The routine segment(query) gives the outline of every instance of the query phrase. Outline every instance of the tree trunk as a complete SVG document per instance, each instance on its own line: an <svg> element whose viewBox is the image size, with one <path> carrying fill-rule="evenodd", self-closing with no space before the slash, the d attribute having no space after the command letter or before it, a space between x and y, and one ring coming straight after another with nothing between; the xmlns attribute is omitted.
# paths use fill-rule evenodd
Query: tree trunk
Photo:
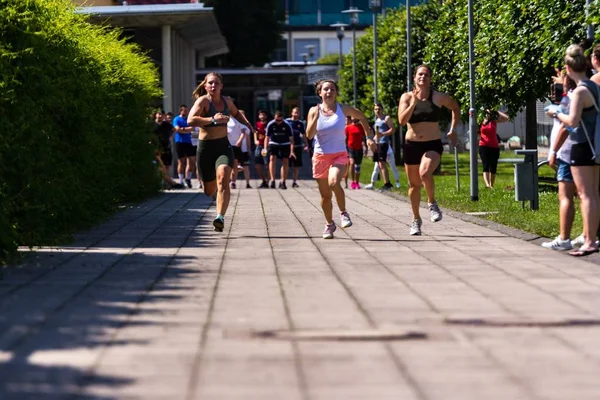
<svg viewBox="0 0 600 400"><path fill-rule="evenodd" d="M526 105L526 111L525 109L526 117L525 147L527 149L537 149L537 117L536 100L529 100Z"/></svg>

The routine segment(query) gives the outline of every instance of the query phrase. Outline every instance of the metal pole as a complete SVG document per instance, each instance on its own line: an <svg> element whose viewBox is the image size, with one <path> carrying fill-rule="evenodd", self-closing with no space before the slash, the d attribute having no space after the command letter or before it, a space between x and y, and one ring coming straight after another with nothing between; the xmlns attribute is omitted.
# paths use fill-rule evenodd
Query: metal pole
<svg viewBox="0 0 600 400"><path fill-rule="evenodd" d="M590 42L590 45L594 38L594 29L593 25L589 24L588 23L587 30L587 38ZM586 20L590 19L589 18L589 10L591 5L593 1L591 0L586 0L586 5L585 10Z"/></svg>
<svg viewBox="0 0 600 400"><path fill-rule="evenodd" d="M377 67L377 20L376 9L373 9L373 58L374 62L373 67L374 91L374 104L378 104L378 85L377 74L378 76Z"/></svg>
<svg viewBox="0 0 600 400"><path fill-rule="evenodd" d="M339 40L339 52L338 73L342 73L341 72L343 61L343 47L342 43L343 39L343 36L338 36Z"/></svg>
<svg viewBox="0 0 600 400"><path fill-rule="evenodd" d="M353 25L353 105L356 109L357 90L356 73L356 27L355 29L356 24L353 20L352 27Z"/></svg>
<svg viewBox="0 0 600 400"><path fill-rule="evenodd" d="M406 20L407 42L407 91L410 91L412 89L412 85L411 56L412 58L411 49L411 12L410 14L411 7L410 0L406 0Z"/></svg>
<svg viewBox="0 0 600 400"><path fill-rule="evenodd" d="M473 4L473 0L469 0L468 5L469 44L469 66L470 88L470 108L469 112L470 146L470 192L472 201L478 201L478 172L477 149L478 144L477 139L477 129L475 101L475 73L474 64L475 60L474 53L474 37Z"/></svg>

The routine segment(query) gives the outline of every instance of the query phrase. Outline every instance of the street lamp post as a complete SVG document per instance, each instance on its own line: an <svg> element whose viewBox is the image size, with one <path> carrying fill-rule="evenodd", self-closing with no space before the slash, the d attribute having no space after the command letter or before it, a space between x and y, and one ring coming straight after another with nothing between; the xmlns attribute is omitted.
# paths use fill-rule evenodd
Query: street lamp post
<svg viewBox="0 0 600 400"><path fill-rule="evenodd" d="M330 27L336 28L336 34L339 41L339 54L338 71L341 71L342 66L343 62L343 42L342 42L345 36L345 28L349 25L338 22L339 23L331 24Z"/></svg>
<svg viewBox="0 0 600 400"><path fill-rule="evenodd" d="M407 48L407 91L411 91L412 85L411 56L412 58L411 49L411 5L410 0L406 0L406 22L407 40L406 44Z"/></svg>
<svg viewBox="0 0 600 400"><path fill-rule="evenodd" d="M374 104L378 104L378 81L377 77L378 73L377 68L377 14L381 8L381 0L370 0L370 7L372 11L373 21L373 68L374 90Z"/></svg>
<svg viewBox="0 0 600 400"><path fill-rule="evenodd" d="M299 55L301 56L303 60L305 65L306 65L308 61L309 55L308 53L300 53Z"/></svg>
<svg viewBox="0 0 600 400"><path fill-rule="evenodd" d="M473 0L468 0L468 15L469 37L469 64L470 98L469 121L469 127L470 133L469 137L470 145L470 193L472 201L478 201L478 179L477 150L478 143L477 138L477 120L475 104L475 69L474 65L475 61L474 48L474 31L473 8Z"/></svg>
<svg viewBox="0 0 600 400"><path fill-rule="evenodd" d="M360 13L365 12L355 7L351 7L348 9L341 12L345 14L350 14L350 20L353 32L353 52L352 50L353 56L353 106L356 107L357 88L356 87L357 82L356 81L356 26L358 22L358 17Z"/></svg>

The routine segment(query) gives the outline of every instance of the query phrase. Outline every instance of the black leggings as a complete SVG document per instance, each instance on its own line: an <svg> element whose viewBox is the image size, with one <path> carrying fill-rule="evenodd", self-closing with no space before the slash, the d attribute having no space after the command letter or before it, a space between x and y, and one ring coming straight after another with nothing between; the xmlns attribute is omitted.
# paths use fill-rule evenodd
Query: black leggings
<svg viewBox="0 0 600 400"><path fill-rule="evenodd" d="M482 162L483 168L483 172L488 172L494 174L496 174L499 156L500 152L499 148L492 147L480 146L479 149L479 154Z"/></svg>
<svg viewBox="0 0 600 400"><path fill-rule="evenodd" d="M197 165L204 182L208 182L216 180L216 170L221 165L227 165L233 169L234 157L232 148L227 137L211 140L200 140L197 149Z"/></svg>

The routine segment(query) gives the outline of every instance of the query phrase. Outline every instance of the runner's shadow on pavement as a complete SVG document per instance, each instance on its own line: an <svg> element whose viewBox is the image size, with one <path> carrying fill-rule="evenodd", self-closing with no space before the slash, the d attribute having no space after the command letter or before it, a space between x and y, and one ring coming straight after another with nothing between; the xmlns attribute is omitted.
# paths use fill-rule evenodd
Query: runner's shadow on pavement
<svg viewBox="0 0 600 400"><path fill-rule="evenodd" d="M37 263L7 269L0 293L0 400L75 397L79 399L120 400L119 391L136 383L136 367L129 374L125 368L117 368L121 373L95 373L93 369L102 363L102 357L113 355L121 349L131 357L121 359L132 366L139 366L136 357L143 356L146 363L157 364L145 370L150 374L160 369L161 357L156 351L145 354L155 341L164 342L166 336L176 334L176 330L155 328L169 325L169 317L177 313L183 296L200 304L210 298L208 293L197 292L191 295L189 277L204 273L201 267L192 263L174 266L171 257L156 255L136 255L135 259L109 264L84 267L73 257L61 265L51 268L36 268ZM115 256L110 253L93 253L97 258ZM116 339L116 332L123 333ZM110 371L106 366L101 371Z"/></svg>

